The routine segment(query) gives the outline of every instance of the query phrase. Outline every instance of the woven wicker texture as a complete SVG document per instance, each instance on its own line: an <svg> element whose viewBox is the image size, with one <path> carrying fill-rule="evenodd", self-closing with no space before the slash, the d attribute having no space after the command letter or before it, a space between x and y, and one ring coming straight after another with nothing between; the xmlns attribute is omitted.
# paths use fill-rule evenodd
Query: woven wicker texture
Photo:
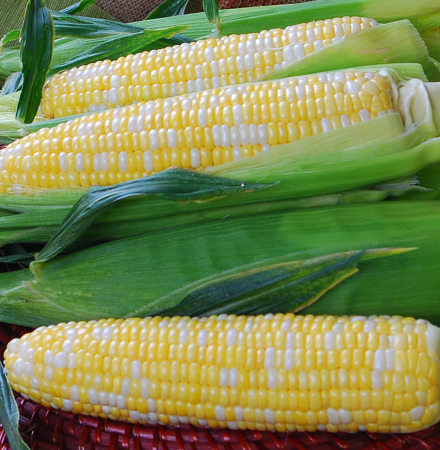
<svg viewBox="0 0 440 450"><path fill-rule="evenodd" d="M146 18L150 12L154 10L163 0L105 0L98 0L97 5L103 10L110 14L114 17L124 22L133 22L142 20ZM202 11L202 0L189 0L186 10L186 13L192 13Z"/></svg>
<svg viewBox="0 0 440 450"><path fill-rule="evenodd" d="M175 428L133 425L76 415L39 406L17 395L17 400L21 416L20 421L20 432L32 450L113 450L120 449L139 450L143 449L160 450L315 450L440 450L440 424L427 430L409 435L377 435L365 433L347 434L333 434L321 432L311 433L297 433L287 434L252 431L241 432L225 430L214 430L200 429L190 426ZM30 329L0 323L0 355L2 355L8 341L25 333ZM6 437L0 425L0 450L5 450L10 448L6 441Z"/></svg>
<svg viewBox="0 0 440 450"><path fill-rule="evenodd" d="M311 0L219 0L219 8L223 9L248 7L255 6L265 6L285 4L294 3L303 3Z"/></svg>

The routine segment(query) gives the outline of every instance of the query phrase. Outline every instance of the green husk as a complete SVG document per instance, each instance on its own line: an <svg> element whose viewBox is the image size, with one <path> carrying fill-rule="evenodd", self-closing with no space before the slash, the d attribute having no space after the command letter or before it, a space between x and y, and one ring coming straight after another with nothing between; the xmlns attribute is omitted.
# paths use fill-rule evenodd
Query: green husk
<svg viewBox="0 0 440 450"><path fill-rule="evenodd" d="M16 116L16 120L25 123L31 123L35 116L39 107L42 96L43 87L46 81L46 77L51 63L54 39L54 27L52 18L50 13L41 0L30 0L27 7L25 20L22 32L21 54L23 81L22 89L17 107Z"/></svg>
<svg viewBox="0 0 440 450"><path fill-rule="evenodd" d="M116 316L149 315L174 307L194 289L223 277L263 267L359 249L418 247L417 251L401 254L386 261L366 262L364 271L339 286L304 312L343 314L395 314L429 318L433 323L440 324L440 313L437 307L440 281L436 275L440 267L440 204L436 202L382 202L371 205L356 205L264 214L249 217L218 221L161 231L100 245L43 263L32 263L30 270L0 274L0 312L2 320L36 326L45 323Z"/></svg>
<svg viewBox="0 0 440 450"><path fill-rule="evenodd" d="M263 76L260 80L276 79L319 72L338 70L354 67L398 63L419 63L426 66L429 61L429 55L426 46L415 28L408 20L403 20L384 25L367 29L357 33L348 35L342 40L304 57L284 67Z"/></svg>
<svg viewBox="0 0 440 450"><path fill-rule="evenodd" d="M163 201L157 198L134 198L119 202L108 211L97 217L90 227L81 235L72 236L68 228L67 233L69 239L77 238L79 242L89 244L118 239L180 226L239 217L246 217L267 212L313 208L321 206L335 206L359 203L372 203L408 195L412 191L426 191L418 186L411 180L396 184L392 183L376 186L368 190L358 190L298 199L275 200L252 203L251 197L248 204L234 205L234 198L229 197L223 200L217 200L202 204L193 202L183 204ZM15 242L24 243L46 243L56 235L60 235L63 221L71 211L69 207L49 208L42 206L34 206L32 210L19 214L8 212L7 216L0 218L0 244L4 245ZM72 251L69 246L66 251Z"/></svg>
<svg viewBox="0 0 440 450"><path fill-rule="evenodd" d="M7 435L9 445L12 450L30 450L28 446L23 441L18 429L19 419L20 416L15 398L5 373L2 363L0 361L0 422Z"/></svg>

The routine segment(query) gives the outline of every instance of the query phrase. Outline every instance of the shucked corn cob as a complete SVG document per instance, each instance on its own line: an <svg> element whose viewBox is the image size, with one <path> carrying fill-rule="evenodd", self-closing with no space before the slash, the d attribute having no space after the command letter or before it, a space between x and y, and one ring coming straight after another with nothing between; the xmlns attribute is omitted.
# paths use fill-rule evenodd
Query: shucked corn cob
<svg viewBox="0 0 440 450"><path fill-rule="evenodd" d="M244 35L225 36L219 39L210 39L122 57L112 62L108 60L94 63L67 71L56 75L50 79L43 93L42 110L47 117L61 117L133 104L137 102L169 97L229 85L249 82L266 73L292 62L339 40L347 35L377 25L375 20L357 17L343 17L300 24L281 29L277 29Z"/></svg>
<svg viewBox="0 0 440 450"><path fill-rule="evenodd" d="M353 124L393 111L393 80L385 74L361 71L342 72L314 75L210 90L169 99L160 99L78 118L51 129L43 129L11 144L0 152L0 188L3 192L12 184L39 186L44 188L73 186L110 185L146 176L173 166L202 170L207 167L254 155L271 147Z"/></svg>
<svg viewBox="0 0 440 450"><path fill-rule="evenodd" d="M185 317L105 320L63 324L41 328L9 343L4 357L11 386L26 397L47 406L100 417L154 424L191 423L198 426L287 431L331 431L410 432L430 426L440 419L440 329L423 320L398 317L358 317L271 315L253 317L220 315L201 319Z"/></svg>

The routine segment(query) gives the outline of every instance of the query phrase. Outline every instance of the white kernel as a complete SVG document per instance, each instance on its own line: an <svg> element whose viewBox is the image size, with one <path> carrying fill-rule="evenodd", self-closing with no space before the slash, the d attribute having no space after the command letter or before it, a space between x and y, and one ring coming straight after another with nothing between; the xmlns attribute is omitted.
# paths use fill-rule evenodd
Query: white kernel
<svg viewBox="0 0 440 450"><path fill-rule="evenodd" d="M60 170L64 172L67 172L67 153L65 152L60 152L59 155L59 162Z"/></svg>
<svg viewBox="0 0 440 450"><path fill-rule="evenodd" d="M100 159L101 161L100 154L97 153L93 155L93 168L96 173L97 173L101 170Z"/></svg>
<svg viewBox="0 0 440 450"><path fill-rule="evenodd" d="M82 123L78 126L77 131L77 135L78 137L85 136L87 133L87 123Z"/></svg>
<svg viewBox="0 0 440 450"><path fill-rule="evenodd" d="M242 125L243 123L242 105L234 105L232 108L233 112L233 116L234 124L237 125Z"/></svg>
<svg viewBox="0 0 440 450"><path fill-rule="evenodd" d="M235 126L230 127L230 146L231 144L234 148L235 147L239 146L241 142L240 140L240 136L239 127L234 125Z"/></svg>
<svg viewBox="0 0 440 450"><path fill-rule="evenodd" d="M410 415L413 421L419 421L423 417L425 410L426 409L422 406L417 406L410 411Z"/></svg>
<svg viewBox="0 0 440 450"><path fill-rule="evenodd" d="M189 330L185 329L181 329L179 336L179 344L184 344L188 343L189 335Z"/></svg>
<svg viewBox="0 0 440 450"><path fill-rule="evenodd" d="M35 359L35 349L33 348L29 348L24 352L23 356L24 360L29 362L34 363Z"/></svg>
<svg viewBox="0 0 440 450"><path fill-rule="evenodd" d="M72 351L73 341L71 340L65 340L63 344L63 352L70 353Z"/></svg>
<svg viewBox="0 0 440 450"><path fill-rule="evenodd" d="M100 154L100 160L101 170L107 172L109 171L108 158L108 152L105 152Z"/></svg>
<svg viewBox="0 0 440 450"><path fill-rule="evenodd" d="M214 108L219 106L220 104L219 96L217 95L212 95L209 100L210 100L210 107Z"/></svg>
<svg viewBox="0 0 440 450"><path fill-rule="evenodd" d="M256 42L255 44L255 39L252 37L248 39L246 43L247 48L247 52L252 54L256 52L257 51Z"/></svg>
<svg viewBox="0 0 440 450"><path fill-rule="evenodd" d="M99 394L97 390L93 388L91 388L88 390L88 394L89 402L91 405L98 405L99 403Z"/></svg>
<svg viewBox="0 0 440 450"><path fill-rule="evenodd" d="M198 125L201 127L206 127L207 125L207 109L204 107L203 107L198 110Z"/></svg>
<svg viewBox="0 0 440 450"><path fill-rule="evenodd" d="M298 59L302 58L306 56L303 44L297 44L294 46L294 50L296 58Z"/></svg>
<svg viewBox="0 0 440 450"><path fill-rule="evenodd" d="M339 409L338 412L342 424L349 424L352 422L353 418L352 419L352 414L350 411L342 409Z"/></svg>
<svg viewBox="0 0 440 450"><path fill-rule="evenodd" d="M243 421L244 419L244 415L243 410L241 406L235 406L234 408L234 412L236 421Z"/></svg>
<svg viewBox="0 0 440 450"><path fill-rule="evenodd" d="M216 60L214 60L210 62L210 64L212 76L218 76L220 75L219 62Z"/></svg>
<svg viewBox="0 0 440 450"><path fill-rule="evenodd" d="M355 33L361 31L361 27L359 23L355 22L352 22L351 27L351 33Z"/></svg>
<svg viewBox="0 0 440 450"><path fill-rule="evenodd" d="M148 399L147 402L148 410L151 412L155 412L157 411L157 407L156 402L154 399Z"/></svg>
<svg viewBox="0 0 440 450"><path fill-rule="evenodd" d="M221 86L221 84L219 76L213 76L211 80L212 84L213 89L214 88L217 88Z"/></svg>
<svg viewBox="0 0 440 450"><path fill-rule="evenodd" d="M121 77L117 75L112 75L110 79L110 87L112 88L116 88L116 89L120 87L121 85Z"/></svg>
<svg viewBox="0 0 440 450"><path fill-rule="evenodd" d="M74 369L76 368L75 359L75 353L69 353L67 357L67 368L70 369Z"/></svg>
<svg viewBox="0 0 440 450"><path fill-rule="evenodd" d="M250 333L252 330L253 326L253 322L250 318L246 323L244 330L246 333Z"/></svg>
<svg viewBox="0 0 440 450"><path fill-rule="evenodd" d="M395 354L395 350L393 348L389 348L385 350L386 368L387 371L393 371L394 369Z"/></svg>
<svg viewBox="0 0 440 450"><path fill-rule="evenodd" d="M30 377L33 375L34 367L34 366L31 362L27 361L24 361L22 365L22 373L27 376Z"/></svg>
<svg viewBox="0 0 440 450"><path fill-rule="evenodd" d="M264 415L267 423L270 424L275 424L276 422L275 414L274 411L268 408L267 407L264 411Z"/></svg>
<svg viewBox="0 0 440 450"><path fill-rule="evenodd" d="M79 172L85 171L84 170L84 154L82 153L77 153L75 157L76 166L76 170Z"/></svg>
<svg viewBox="0 0 440 450"><path fill-rule="evenodd" d="M50 350L46 350L45 354L44 355L44 364L47 365L53 365L55 356L53 352Z"/></svg>
<svg viewBox="0 0 440 450"><path fill-rule="evenodd" d="M275 347L268 347L265 352L265 357L264 368L267 370L273 368L275 365L276 354L276 350Z"/></svg>
<svg viewBox="0 0 440 450"><path fill-rule="evenodd" d="M223 367L220 370L220 376L219 383L220 387L227 387L229 383L229 371L227 368Z"/></svg>
<svg viewBox="0 0 440 450"><path fill-rule="evenodd" d="M226 341L226 345L230 346L235 345L237 344L238 334L238 330L234 329L229 329L227 332Z"/></svg>
<svg viewBox="0 0 440 450"><path fill-rule="evenodd" d="M72 401L67 399L63 399L63 409L67 411L72 411L73 409L73 405Z"/></svg>
<svg viewBox="0 0 440 450"><path fill-rule="evenodd" d="M341 117L341 121L342 127L346 127L351 125L350 119L348 115L342 114Z"/></svg>
<svg viewBox="0 0 440 450"><path fill-rule="evenodd" d="M364 324L364 330L362 330L366 333L369 333L375 330L376 329L377 323L373 320L366 320Z"/></svg>
<svg viewBox="0 0 440 450"><path fill-rule="evenodd" d="M385 371L386 365L385 352L383 349L379 349L375 351L373 370L378 371L376 372L381 372Z"/></svg>
<svg viewBox="0 0 440 450"><path fill-rule="evenodd" d="M332 425L336 426L341 424L341 420L337 410L336 410L332 408L328 408L327 410L328 420L330 425Z"/></svg>
<svg viewBox="0 0 440 450"><path fill-rule="evenodd" d="M167 137L168 147L171 149L177 147L177 133L175 129L168 129L167 132Z"/></svg>
<svg viewBox="0 0 440 450"><path fill-rule="evenodd" d="M195 169L201 166L201 158L200 151L198 148L194 148L190 150L191 162L191 167Z"/></svg>
<svg viewBox="0 0 440 450"><path fill-rule="evenodd" d="M259 124L258 127L258 133L259 143L260 145L264 145L268 144L267 125L265 124Z"/></svg>
<svg viewBox="0 0 440 450"><path fill-rule="evenodd" d="M127 407L126 401L126 397L124 395L120 394L116 396L116 400L117 406L119 409L126 409Z"/></svg>
<svg viewBox="0 0 440 450"><path fill-rule="evenodd" d="M238 385L238 369L236 368L231 368L229 371L229 381L228 386L231 388L236 388Z"/></svg>
<svg viewBox="0 0 440 450"><path fill-rule="evenodd" d="M254 55L248 54L244 56L244 61L245 67L247 71L250 71L255 69L255 62L253 56Z"/></svg>
<svg viewBox="0 0 440 450"><path fill-rule="evenodd" d="M239 73L245 72L246 70L245 60L244 60L243 56L238 56L234 59L236 59L237 69Z"/></svg>
<svg viewBox="0 0 440 450"><path fill-rule="evenodd" d="M227 147L231 145L231 141L230 130L229 126L225 125L221 125L220 130L221 128L221 146L223 147Z"/></svg>
<svg viewBox="0 0 440 450"><path fill-rule="evenodd" d="M322 118L321 121L322 131L324 132L328 132L332 130L331 124L329 119L327 118Z"/></svg>
<svg viewBox="0 0 440 450"><path fill-rule="evenodd" d="M259 139L258 126L255 124L250 124L249 127L249 144L252 145L256 145L259 143Z"/></svg>
<svg viewBox="0 0 440 450"><path fill-rule="evenodd" d="M195 80L188 80L187 83L187 91L189 94L192 93L196 92Z"/></svg>
<svg viewBox="0 0 440 450"><path fill-rule="evenodd" d="M201 346L205 346L207 345L208 335L208 331L206 330L199 330L197 336L197 344Z"/></svg>
<svg viewBox="0 0 440 450"><path fill-rule="evenodd" d="M150 148L152 151L160 149L159 148L159 139L158 130L154 129L149 132L149 136Z"/></svg>
<svg viewBox="0 0 440 450"><path fill-rule="evenodd" d="M222 406L218 405L216 405L215 408L215 412L216 420L221 421L226 421L226 417L225 410Z"/></svg>
<svg viewBox="0 0 440 450"><path fill-rule="evenodd" d="M105 406L109 405L109 397L108 393L104 391L100 391L99 394L99 402L100 404Z"/></svg>
<svg viewBox="0 0 440 450"><path fill-rule="evenodd" d="M138 117L134 116L131 116L128 121L128 130L130 133L134 133L139 130L137 128L137 123Z"/></svg>
<svg viewBox="0 0 440 450"><path fill-rule="evenodd" d="M119 101L118 94L118 89L116 88L111 88L109 91L108 95L108 99L110 104L117 105Z"/></svg>
<svg viewBox="0 0 440 450"><path fill-rule="evenodd" d="M124 151L119 153L119 171L123 173L127 172L128 168L128 157L127 152Z"/></svg>
<svg viewBox="0 0 440 450"><path fill-rule="evenodd" d="M333 331L325 332L324 347L326 351L330 351L334 350L335 346L335 343L336 335Z"/></svg>
<svg viewBox="0 0 440 450"><path fill-rule="evenodd" d="M270 150L271 146L268 144L264 145L262 147L262 152L266 152L266 151Z"/></svg>
<svg viewBox="0 0 440 450"><path fill-rule="evenodd" d="M60 368L62 369L67 367L67 353L63 351L64 352L60 352L55 356L54 361L54 365L56 368Z"/></svg>
<svg viewBox="0 0 440 450"><path fill-rule="evenodd" d="M344 88L344 92L345 94L354 95L359 93L361 89L361 86L356 82L352 80L348 80Z"/></svg>
<svg viewBox="0 0 440 450"><path fill-rule="evenodd" d="M364 109L359 111L359 116L363 122L370 119L370 114L368 110L367 110Z"/></svg>
<svg viewBox="0 0 440 450"><path fill-rule="evenodd" d="M314 29L312 28L308 28L307 31L307 39L309 42L313 42L315 40L315 36Z"/></svg>
<svg viewBox="0 0 440 450"><path fill-rule="evenodd" d="M261 51L265 50L265 43L263 38L257 38L255 41L256 48L258 52L263 52Z"/></svg>
<svg viewBox="0 0 440 450"><path fill-rule="evenodd" d="M314 49L315 52L321 50L323 48L324 48L323 42L320 40L318 40L313 43Z"/></svg>
<svg viewBox="0 0 440 450"><path fill-rule="evenodd" d="M240 139L241 145L248 145L250 141L250 137L249 128L247 124L241 124L239 127L240 135Z"/></svg>
<svg viewBox="0 0 440 450"><path fill-rule="evenodd" d="M178 94L178 86L177 82L174 82L170 84L170 92L172 97L177 96Z"/></svg>
<svg viewBox="0 0 440 450"><path fill-rule="evenodd" d="M131 376L133 380L137 380L141 379L141 362L138 360L133 360L131 366L131 372L132 370Z"/></svg>
<svg viewBox="0 0 440 450"><path fill-rule="evenodd" d="M214 55L214 51L212 46L207 46L205 50L205 59L208 63L213 61L215 57Z"/></svg>
<svg viewBox="0 0 440 450"><path fill-rule="evenodd" d="M116 134L120 132L120 124L121 118L119 117L115 117L117 118L113 118L112 123L112 131Z"/></svg>
<svg viewBox="0 0 440 450"><path fill-rule="evenodd" d="M297 44L298 42L297 32L295 28L295 31L290 31L288 37L290 45L291 44Z"/></svg>

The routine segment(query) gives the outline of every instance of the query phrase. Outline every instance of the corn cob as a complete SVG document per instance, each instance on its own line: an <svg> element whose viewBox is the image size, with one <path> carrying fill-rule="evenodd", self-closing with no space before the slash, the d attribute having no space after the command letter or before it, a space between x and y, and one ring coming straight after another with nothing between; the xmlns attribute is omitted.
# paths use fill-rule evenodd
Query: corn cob
<svg viewBox="0 0 440 450"><path fill-rule="evenodd" d="M393 316L354 317L275 315L262 316L214 316L199 319L186 317L114 319L64 324L39 328L33 332L10 342L5 353L5 364L12 387L26 397L43 405L89 415L133 422L169 424L190 423L197 426L286 431L329 431L410 432L428 427L440 419L440 329L423 320Z"/></svg>
<svg viewBox="0 0 440 450"><path fill-rule="evenodd" d="M146 176L173 166L202 170L238 159L253 156L274 146L364 121L393 111L393 95L392 78L375 72L348 71L285 79L210 90L169 99L160 99L78 118L51 129L43 129L11 144L0 152L0 180L2 192L12 183L46 188L75 186L110 185Z"/></svg>
<svg viewBox="0 0 440 450"><path fill-rule="evenodd" d="M190 44L186 43L172 47L121 57L115 61L104 60L54 75L47 84L43 94L42 111L48 118L61 117L129 105L137 102L160 98L166 98L188 93L235 84L250 82L262 75L314 52L341 39L345 36L378 25L375 20L357 17L344 17L299 24L282 29L264 30L259 33L225 36L219 39L202 40Z"/></svg>

